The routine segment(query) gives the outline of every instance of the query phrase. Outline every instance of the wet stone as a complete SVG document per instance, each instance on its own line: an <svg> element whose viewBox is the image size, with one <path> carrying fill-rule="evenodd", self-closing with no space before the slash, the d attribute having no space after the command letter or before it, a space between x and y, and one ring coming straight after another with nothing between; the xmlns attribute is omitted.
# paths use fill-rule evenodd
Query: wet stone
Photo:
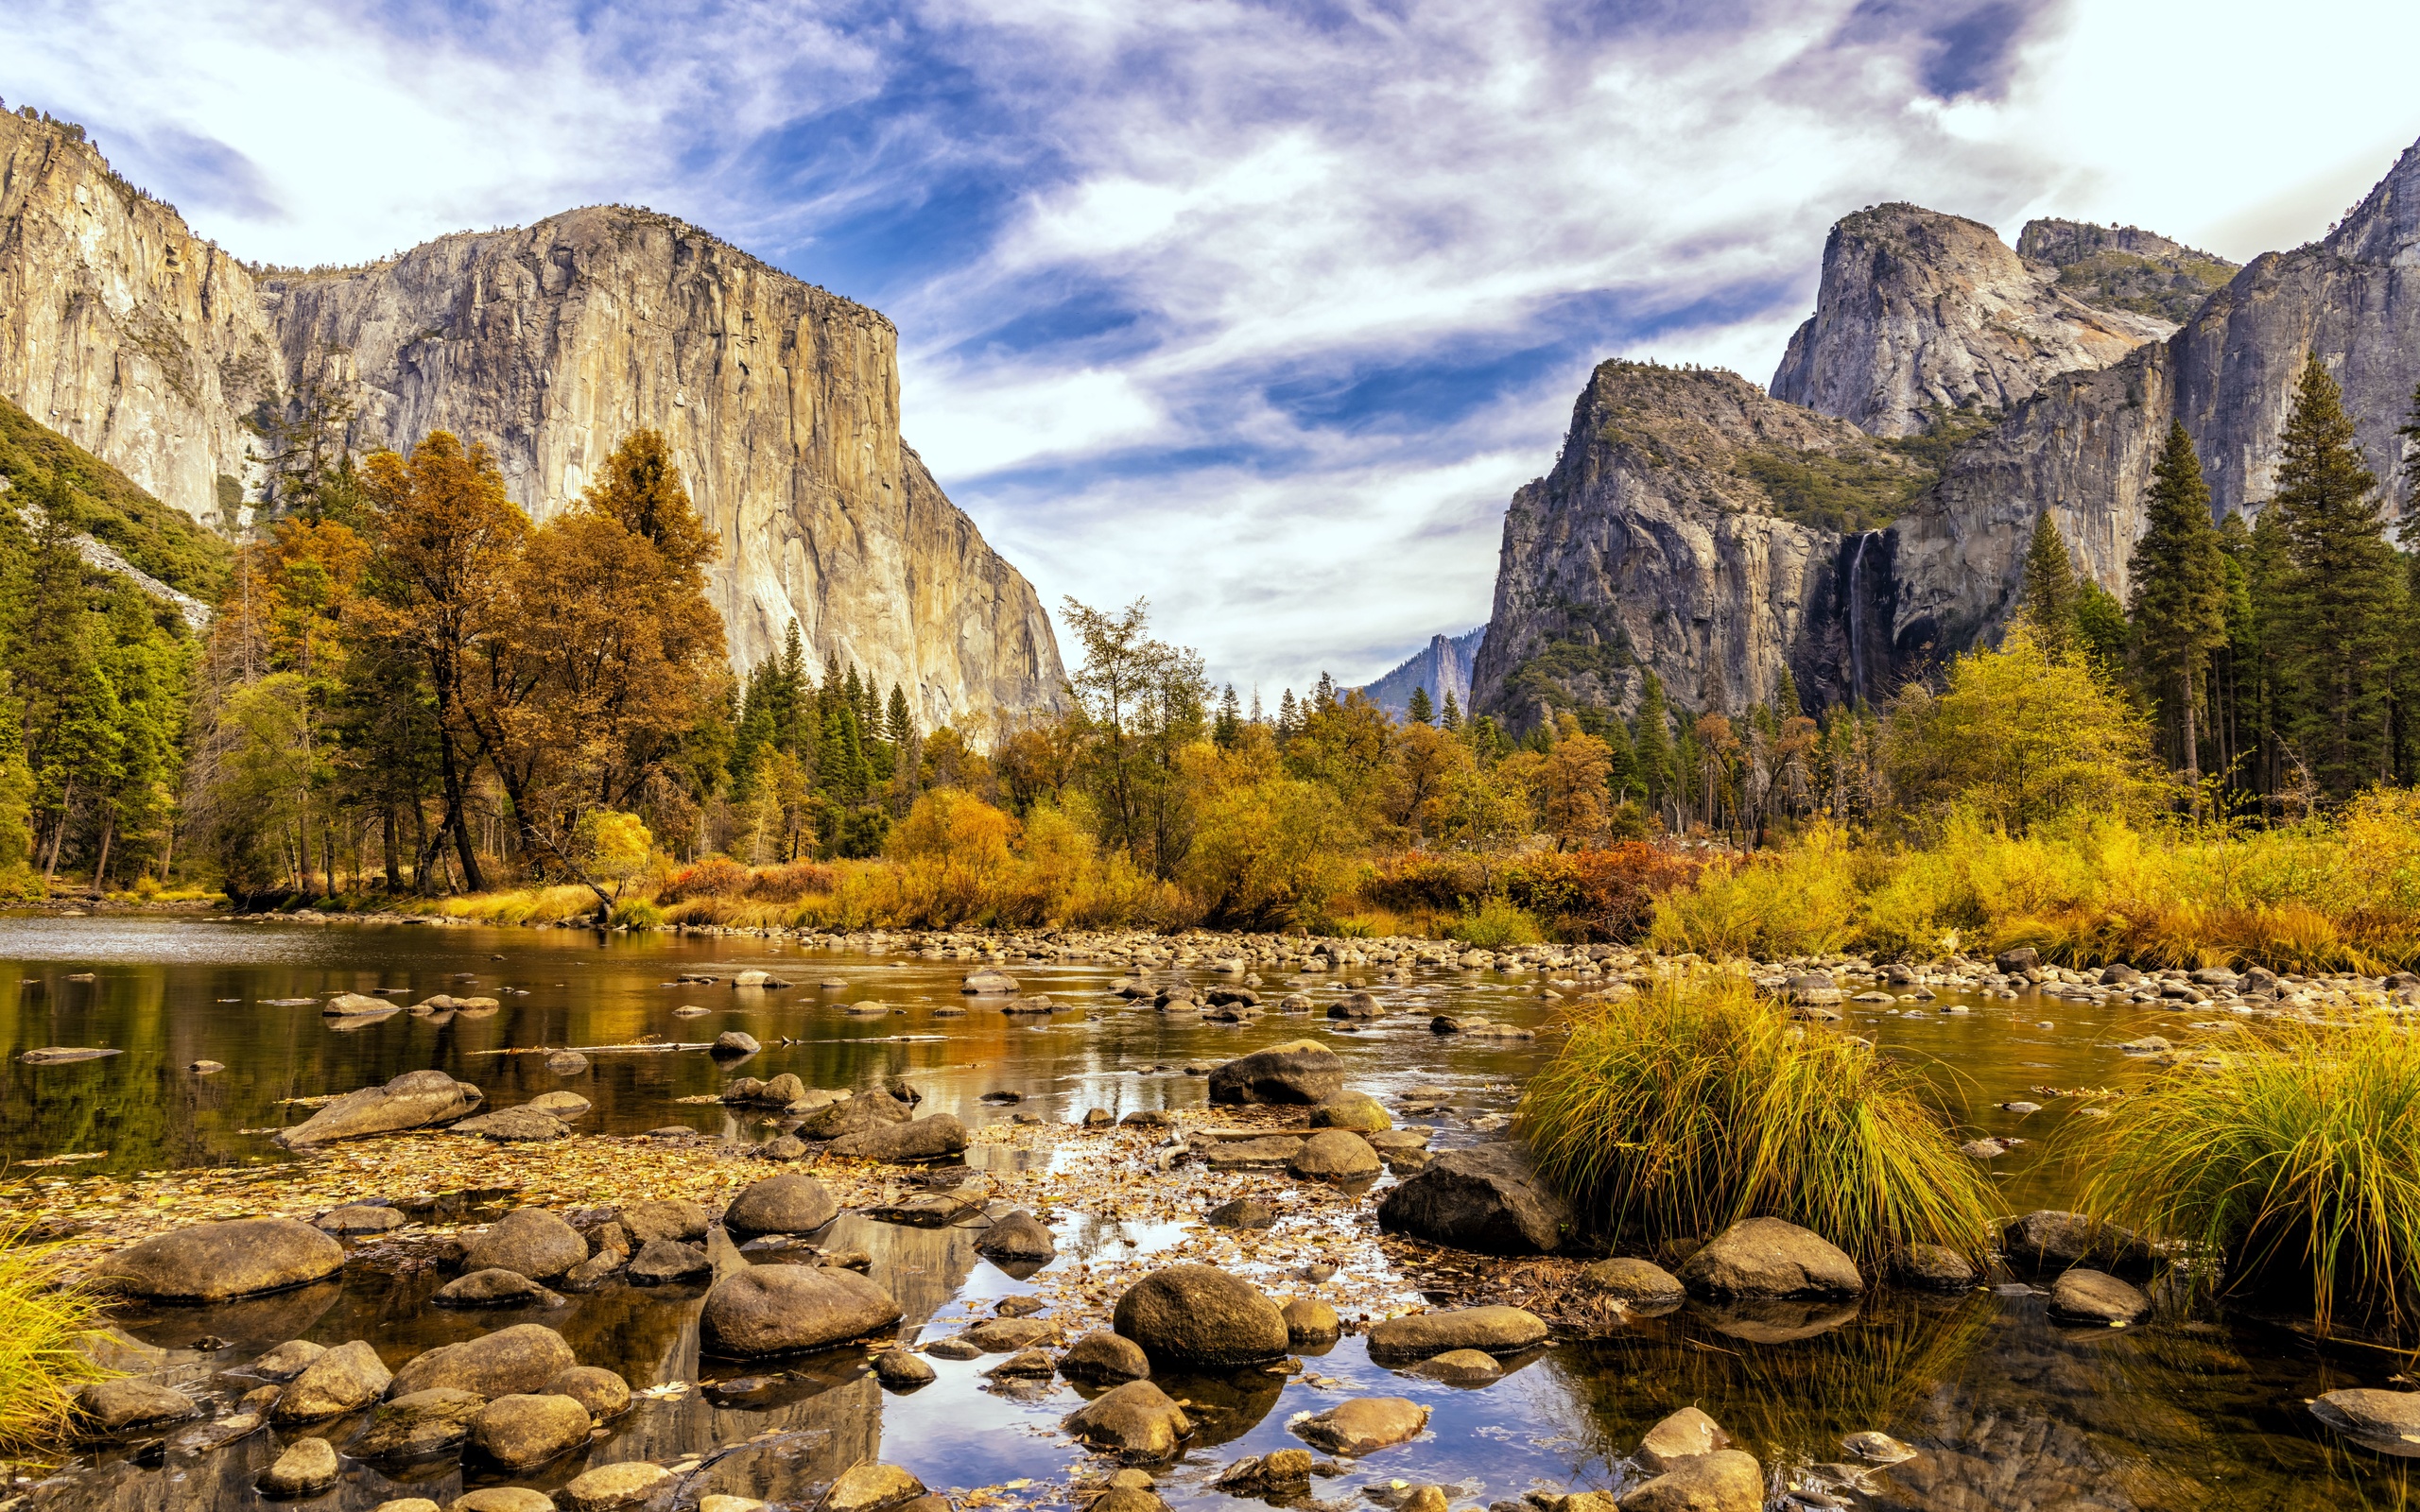
<svg viewBox="0 0 2420 1512"><path fill-rule="evenodd" d="M86 1428L100 1435L115 1435L134 1429L179 1421L198 1416L199 1409L191 1399L165 1385L135 1378L89 1383L78 1391L77 1401L78 1415Z"/></svg>
<svg viewBox="0 0 2420 1512"><path fill-rule="evenodd" d="M1727 1448L1696 1458L1633 1489L1618 1501L1619 1512L1763 1512L1765 1483L1762 1468L1753 1456Z"/></svg>
<svg viewBox="0 0 2420 1512"><path fill-rule="evenodd" d="M411 1393L379 1404L346 1450L355 1458L377 1460L410 1460L431 1457L457 1450L468 1440L471 1422L486 1405L485 1399L474 1393L444 1387Z"/></svg>
<svg viewBox="0 0 2420 1512"><path fill-rule="evenodd" d="M1413 1439L1425 1429L1430 1410L1406 1398L1355 1398L1289 1426L1294 1433L1314 1444L1340 1454L1357 1457Z"/></svg>
<svg viewBox="0 0 2420 1512"><path fill-rule="evenodd" d="M1525 1310L1498 1305L1419 1314L1382 1321L1368 1330L1371 1355L1417 1360L1456 1349L1476 1349L1495 1354L1512 1353L1545 1341L1548 1331L1543 1320Z"/></svg>
<svg viewBox="0 0 2420 1512"><path fill-rule="evenodd" d="M873 1362L873 1372L881 1384L893 1389L909 1389L928 1383L937 1378L937 1372L925 1361L906 1350L893 1349L877 1355Z"/></svg>
<svg viewBox="0 0 2420 1512"><path fill-rule="evenodd" d="M438 1386L453 1387L492 1399L509 1394L539 1391L548 1381L578 1363L568 1344L555 1331L537 1324L519 1324L471 1340L427 1349L398 1369L387 1394L390 1400Z"/></svg>
<svg viewBox="0 0 2420 1512"><path fill-rule="evenodd" d="M676 1478L662 1467L643 1460L612 1464L586 1470L566 1484L557 1497L558 1505L566 1512L615 1512L619 1509L643 1505L671 1486Z"/></svg>
<svg viewBox="0 0 2420 1512"><path fill-rule="evenodd" d="M648 1241L629 1263L627 1269L630 1280L634 1283L644 1285L665 1284L695 1280L711 1275L714 1266L702 1249L675 1240L659 1238Z"/></svg>
<svg viewBox="0 0 2420 1512"><path fill-rule="evenodd" d="M1853 1262L1831 1243L1803 1228L1774 1218L1754 1218L1736 1223L1689 1257L1677 1275L1693 1295L1721 1297L1786 1298L1856 1296L1864 1284Z"/></svg>
<svg viewBox="0 0 2420 1512"><path fill-rule="evenodd" d="M589 1257L587 1241L559 1215L540 1208L520 1208L507 1214L470 1243L461 1262L466 1272L498 1267L540 1281L560 1275Z"/></svg>
<svg viewBox="0 0 2420 1512"><path fill-rule="evenodd" d="M326 1232L346 1236L385 1232L405 1227L410 1220L404 1212L389 1207L363 1204L351 1204L333 1210L315 1220L314 1226Z"/></svg>
<svg viewBox="0 0 2420 1512"><path fill-rule="evenodd" d="M1701 1409L1691 1406L1677 1410L1652 1426L1643 1436L1635 1459L1653 1473L1668 1472L1687 1462L1730 1447L1731 1441L1720 1425Z"/></svg>
<svg viewBox="0 0 2420 1512"><path fill-rule="evenodd" d="M1199 1366L1221 1367L1255 1363L1284 1354L1289 1345L1287 1324L1277 1306L1250 1283L1212 1266L1177 1263L1153 1273L1129 1288L1115 1305L1114 1324L1117 1333L1137 1343L1149 1355Z"/></svg>
<svg viewBox="0 0 2420 1512"><path fill-rule="evenodd" d="M339 1473L339 1463L334 1448L323 1438L304 1437L287 1446L273 1464L259 1476L258 1486L263 1494L273 1498L287 1498L313 1495L334 1485Z"/></svg>
<svg viewBox="0 0 2420 1512"><path fill-rule="evenodd" d="M1463 1349L1451 1350L1426 1359L1414 1367L1412 1373L1458 1387L1480 1386L1492 1383L1502 1377L1503 1368L1493 1356L1476 1349Z"/></svg>
<svg viewBox="0 0 2420 1512"><path fill-rule="evenodd" d="M824 1497L820 1512L886 1512L890 1508L901 1507L926 1494L925 1486L910 1472L890 1464L857 1464L843 1471Z"/></svg>
<svg viewBox="0 0 2420 1512"><path fill-rule="evenodd" d="M1274 1227L1279 1217L1278 1210L1256 1199L1242 1196L1210 1210L1203 1217L1211 1227L1244 1229L1266 1229Z"/></svg>
<svg viewBox="0 0 2420 1512"><path fill-rule="evenodd" d="M2077 1266L2062 1274L2052 1285L2049 1311L2052 1317L2066 1322L2116 1325L2137 1321L2151 1311L2151 1298L2132 1284L2100 1271Z"/></svg>
<svg viewBox="0 0 2420 1512"><path fill-rule="evenodd" d="M526 1469L550 1461L586 1441L593 1424L587 1409L575 1400L560 1395L508 1395L490 1401L473 1419L470 1437L473 1447L493 1463L509 1469Z"/></svg>
<svg viewBox="0 0 2420 1512"><path fill-rule="evenodd" d="M366 1341L354 1340L324 1351L285 1388L270 1415L277 1423L309 1421L358 1411L381 1399L393 1378L373 1348Z"/></svg>
<svg viewBox="0 0 2420 1512"><path fill-rule="evenodd" d="M1591 1290L1618 1298L1627 1305L1652 1307L1678 1304L1685 1298L1685 1290L1678 1279L1661 1267L1644 1259L1622 1257L1592 1263L1582 1271L1582 1283Z"/></svg>
<svg viewBox="0 0 2420 1512"><path fill-rule="evenodd" d="M1107 1331L1098 1331L1084 1335L1062 1354L1057 1366L1061 1373L1070 1379L1096 1382L1115 1382L1147 1378L1150 1373L1150 1362L1142 1348L1132 1340Z"/></svg>
<svg viewBox="0 0 2420 1512"><path fill-rule="evenodd" d="M1157 1386L1148 1380L1132 1380L1111 1390L1066 1417L1063 1423L1067 1432L1089 1448L1139 1459L1166 1459L1174 1455L1183 1440L1193 1433L1188 1416Z"/></svg>
<svg viewBox="0 0 2420 1512"><path fill-rule="evenodd" d="M429 1298L433 1305L448 1307L479 1307L539 1303L555 1296L545 1287L516 1271L494 1267L469 1272L441 1288Z"/></svg>

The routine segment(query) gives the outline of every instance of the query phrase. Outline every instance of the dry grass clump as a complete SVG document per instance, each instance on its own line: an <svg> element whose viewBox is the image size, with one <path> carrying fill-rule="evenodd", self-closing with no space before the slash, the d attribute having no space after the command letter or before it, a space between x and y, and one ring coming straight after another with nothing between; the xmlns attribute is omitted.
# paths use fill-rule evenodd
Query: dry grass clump
<svg viewBox="0 0 2420 1512"><path fill-rule="evenodd" d="M28 1223L23 1219L0 1228L0 1452L19 1452L54 1442L67 1423L78 1387L106 1374L81 1348L98 1329L99 1299L83 1286L62 1281L55 1246L28 1243Z"/></svg>
<svg viewBox="0 0 2420 1512"><path fill-rule="evenodd" d="M2282 1022L2249 1030L2215 1062L2172 1069L2113 1107L2113 1115L2077 1139L2076 1154L2090 1172L2086 1209L2158 1235L2187 1241L2223 1263L2226 1286L2306 1291L2323 1332L2341 1311L2408 1335L2420 1321L2420 1038L2382 1021L2340 1027Z"/></svg>
<svg viewBox="0 0 2420 1512"><path fill-rule="evenodd" d="M1928 1101L1919 1074L1842 1033L1797 1023L1737 974L1706 972L1659 983L1631 1000L1584 1005L1567 1016L1568 1040L1550 1063L1530 1079L1518 1120L1541 1168L1612 1240L1647 1243L1710 1235L1742 1217L1777 1216L1822 1234L1870 1269L1910 1245L1938 1245L1982 1259L1992 1212L1991 1187L1957 1148L1950 1124Z"/></svg>

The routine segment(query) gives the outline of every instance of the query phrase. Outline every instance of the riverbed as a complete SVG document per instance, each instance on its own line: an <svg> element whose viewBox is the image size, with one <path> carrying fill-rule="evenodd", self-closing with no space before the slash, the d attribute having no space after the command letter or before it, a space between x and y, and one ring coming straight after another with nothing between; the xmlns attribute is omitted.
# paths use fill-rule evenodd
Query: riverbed
<svg viewBox="0 0 2420 1512"><path fill-rule="evenodd" d="M544 1307L462 1314L425 1305L446 1275L414 1248L537 1196L570 1209L585 1186L676 1179L710 1194L775 1170L748 1153L782 1132L776 1119L716 1100L732 1076L796 1074L808 1088L867 1090L902 1082L976 1132L966 1161L999 1200L1046 1213L1060 1258L1021 1276L974 1254L980 1221L928 1228L846 1213L821 1244L861 1250L908 1313L902 1340L929 1343L1028 1293L1072 1332L1103 1314L1115 1282L1172 1256L1230 1264L1277 1295L1326 1296L1350 1323L1421 1304L1420 1279L1373 1235L1369 1216L1392 1174L1360 1190L1306 1192L1278 1174L1158 1167L1156 1129L1082 1130L1086 1110L1205 1118L1208 1066L1307 1033L1344 1058L1348 1084L1399 1109L1416 1090L1437 1150L1498 1136L1527 1076L1553 1048L1556 1000L1537 974L1409 967L1270 978L1263 998L1304 991L1315 1009L1240 1024L1165 1015L1109 994L1122 963L1058 958L995 962L1063 1012L1006 1016L958 990L979 958L846 950L759 937L117 917L0 919L0 1019L9 1050L0 1126L7 1200L84 1246L180 1217L268 1209L275 1192L403 1204L415 1221L401 1238L362 1243L337 1280L221 1308L122 1310L127 1363L220 1404L259 1384L243 1366L284 1339L369 1340L391 1368L423 1349L516 1322L542 1321L643 1395L586 1448L518 1480L447 1462L406 1478L350 1461L337 1488L296 1505L350 1512L409 1494L446 1503L468 1484L562 1485L586 1467L640 1458L681 1468L685 1499L718 1493L804 1503L856 1460L896 1463L965 1506L1054 1508L1100 1469L1057 1427L1083 1398L1064 1382L1013 1386L982 1375L1000 1360L932 1361L938 1379L904 1395L879 1386L857 1349L766 1371L699 1358L699 1286L609 1286ZM1948 1509L2305 1508L2406 1505L2404 1462L2343 1447L2308 1417L2306 1400L2331 1388L2389 1383L2401 1357L2314 1344L2287 1321L2222 1314L2087 1332L2051 1325L2040 1288L2014 1282L1945 1298L1883 1290L1798 1339L1745 1336L1701 1308L1549 1344L1483 1389L1461 1389L1374 1365L1354 1333L1292 1372L1167 1383L1203 1425L1158 1488L1178 1508L1228 1505L1210 1480L1236 1458L1298 1444L1288 1420L1354 1395L1407 1396L1432 1409L1427 1433L1312 1483L1325 1504L1382 1505L1399 1484L1446 1486L1455 1508L1637 1483L1629 1456L1645 1428L1679 1406L1700 1404L1806 1504ZM2077 1181L2058 1155L2060 1124L2139 1071L2118 1045L2152 1034L2192 1044L2206 1008L1891 992L1889 1002L1845 1005L1850 1028L1926 1065L1959 1105L1966 1130L2008 1144L1990 1166L2010 1212L2067 1205ZM424 1135L291 1156L269 1140L328 1096L430 1067L480 1087L491 1108L568 1090L593 1104L570 1142L456 1166L460 1136ZM97 1446L19 1488L33 1507L250 1507L277 1439L267 1431L199 1455L153 1440ZM330 1021L321 1004L340 991L410 1004L436 994L495 1000L494 1010ZM1241 1192L1276 1200L1286 1218L1256 1238L1206 1228L1198 1214ZM1841 1438L1865 1429L1895 1435L1922 1453L1883 1474L1850 1476ZM1478 1015L1537 1032L1533 1040L1433 1035L1432 1014ZM1360 1027L1322 1018L1326 1004L1358 985L1390 1010ZM95 1059L29 1066L22 1053L47 1046L117 1051ZM738 1063L702 1048L729 1029L763 1047ZM697 1134L675 1159L646 1136L679 1125ZM540 1051L580 1048L588 1068L560 1076ZM752 969L795 984L769 991L728 985ZM857 1207L886 1195L860 1180Z"/></svg>

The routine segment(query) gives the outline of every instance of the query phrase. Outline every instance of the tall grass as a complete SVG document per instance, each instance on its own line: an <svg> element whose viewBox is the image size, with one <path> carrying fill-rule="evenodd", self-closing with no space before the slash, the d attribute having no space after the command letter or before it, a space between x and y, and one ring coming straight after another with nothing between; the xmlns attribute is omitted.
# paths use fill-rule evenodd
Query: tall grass
<svg viewBox="0 0 2420 1512"><path fill-rule="evenodd" d="M2323 1332L2341 1310L2408 1335L2420 1322L2420 1038L2379 1021L2335 1028L2284 1022L2244 1032L2245 1045L2218 1056L2218 1065L2172 1069L2113 1107L2113 1115L2078 1138L2075 1151L2089 1170L2085 1208L2162 1236L2188 1241L2225 1263L2226 1285L2307 1291Z"/></svg>
<svg viewBox="0 0 2420 1512"><path fill-rule="evenodd" d="M81 1348L98 1329L99 1298L81 1285L63 1280L54 1246L28 1243L28 1225L23 1220L0 1228L0 1452L18 1452L53 1443L65 1426L80 1385L107 1375Z"/></svg>
<svg viewBox="0 0 2420 1512"><path fill-rule="evenodd" d="M1720 959L1830 954L1857 940L1862 902L1851 864L1857 859L1843 833L1819 822L1793 845L1749 858L1720 860L1706 867L1690 885L1676 887L1655 902L1649 939L1661 950L1697 953Z"/></svg>
<svg viewBox="0 0 2420 1512"><path fill-rule="evenodd" d="M1544 937L1534 916L1502 897L1489 897L1446 928L1448 937L1478 948L1495 950L1537 943Z"/></svg>
<svg viewBox="0 0 2420 1512"><path fill-rule="evenodd" d="M1530 1080L1518 1118L1542 1171L1614 1239L1658 1241L1713 1234L1741 1217L1777 1216L1822 1234L1870 1269L1909 1245L1940 1245L1981 1260L1992 1212L1991 1187L1957 1148L1949 1122L1930 1104L1919 1074L1843 1033L1797 1023L1737 974L1703 972L1659 982L1632 1000L1582 1006L1567 1017L1568 1040L1552 1061Z"/></svg>

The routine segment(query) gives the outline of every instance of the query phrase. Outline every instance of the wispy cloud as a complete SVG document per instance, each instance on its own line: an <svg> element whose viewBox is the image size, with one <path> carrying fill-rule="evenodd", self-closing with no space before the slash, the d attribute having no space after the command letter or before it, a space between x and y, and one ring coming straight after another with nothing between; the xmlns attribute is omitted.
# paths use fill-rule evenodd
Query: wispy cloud
<svg viewBox="0 0 2420 1512"><path fill-rule="evenodd" d="M1724 365L1762 380L1810 300L1824 231L1842 212L1905 198L2014 229L2034 213L2132 219L2237 256L2324 230L2329 199L2420 130L2404 66L2420 52L2420 12L2342 0L2308 6L2290 27L2248 1L2061 0L973 0L308 4L303 0L31 0L12 11L0 93L86 121L130 175L182 203L199 230L245 255L286 262L356 261L457 228L525 221L579 202L629 199L692 217L802 276L880 307L900 325L908 435L954 495L1051 599L1154 600L1166 631L1202 647L1216 674L1268 689L1374 675L1427 636L1486 617L1505 496L1548 466L1587 368L1616 353Z"/></svg>

